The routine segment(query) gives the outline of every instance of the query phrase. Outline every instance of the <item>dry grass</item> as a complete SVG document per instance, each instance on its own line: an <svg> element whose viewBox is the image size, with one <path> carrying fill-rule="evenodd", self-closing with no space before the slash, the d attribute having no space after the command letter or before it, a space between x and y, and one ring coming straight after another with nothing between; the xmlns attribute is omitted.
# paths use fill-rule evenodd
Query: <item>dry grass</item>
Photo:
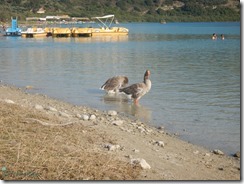
<svg viewBox="0 0 244 184"><path fill-rule="evenodd" d="M135 180L140 172L140 168L134 168L129 164L116 158L115 154L105 152L98 148L97 141L112 142L107 136L97 132L95 129L89 128L76 123L65 126L44 126L38 123L27 123L26 118L32 118L47 122L59 123L58 117L52 116L12 104L8 104L0 102L0 170L0 179L7 180L82 180L86 179L91 180Z"/></svg>

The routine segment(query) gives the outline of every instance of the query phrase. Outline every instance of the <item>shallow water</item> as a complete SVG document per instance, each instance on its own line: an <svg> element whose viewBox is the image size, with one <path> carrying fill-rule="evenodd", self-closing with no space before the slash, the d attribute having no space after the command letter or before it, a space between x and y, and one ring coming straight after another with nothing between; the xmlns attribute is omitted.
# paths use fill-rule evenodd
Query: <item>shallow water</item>
<svg viewBox="0 0 244 184"><path fill-rule="evenodd" d="M229 155L240 150L240 23L170 23L166 24L152 23L129 23L120 25L130 29L129 36L116 37L70 38L38 38L0 37L0 80L20 87L30 85L35 87L34 93L41 93L79 105L85 105L104 110L113 109L136 117L153 126L164 126L168 131L179 133L181 138L190 142L204 146L210 149L221 149ZM116 75L127 75L130 83L141 82L146 68L151 71L152 90L140 100L140 106L133 106L130 100L118 95L110 96L98 89L109 77ZM211 36L215 31L220 39L220 34L225 34L225 40L211 40Z"/></svg>

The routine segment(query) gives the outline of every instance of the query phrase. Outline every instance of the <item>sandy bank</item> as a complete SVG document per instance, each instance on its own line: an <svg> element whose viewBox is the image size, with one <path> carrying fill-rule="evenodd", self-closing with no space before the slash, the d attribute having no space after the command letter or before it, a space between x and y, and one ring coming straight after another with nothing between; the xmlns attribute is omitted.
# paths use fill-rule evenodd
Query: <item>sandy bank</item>
<svg viewBox="0 0 244 184"><path fill-rule="evenodd" d="M163 129L158 129L148 126L137 120L132 120L119 114L114 111L101 111L80 106L76 106L53 99L43 95L33 94L27 94L25 89L18 89L4 85L0 85L0 148L0 162L1 164L0 179L9 180L120 180L240 180L240 158L236 158L214 153L201 147L187 143L169 134Z"/></svg>

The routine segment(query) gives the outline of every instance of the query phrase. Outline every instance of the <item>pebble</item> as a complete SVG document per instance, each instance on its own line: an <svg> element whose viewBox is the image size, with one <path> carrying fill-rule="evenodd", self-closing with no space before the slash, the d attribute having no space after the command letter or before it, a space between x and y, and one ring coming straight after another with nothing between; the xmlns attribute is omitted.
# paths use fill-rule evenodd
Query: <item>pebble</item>
<svg viewBox="0 0 244 184"><path fill-rule="evenodd" d="M108 149L110 151L115 151L120 148L120 145L106 144L103 146Z"/></svg>
<svg viewBox="0 0 244 184"><path fill-rule="evenodd" d="M214 152L212 153L219 155L224 155L224 153L220 150L216 149L212 151Z"/></svg>
<svg viewBox="0 0 244 184"><path fill-rule="evenodd" d="M196 154L199 154L199 151L197 150L192 153Z"/></svg>
<svg viewBox="0 0 244 184"><path fill-rule="evenodd" d="M44 109L42 105L39 105L37 104L33 107L38 110L43 110Z"/></svg>
<svg viewBox="0 0 244 184"><path fill-rule="evenodd" d="M137 125L137 123L132 122L131 125L133 125L135 128Z"/></svg>
<svg viewBox="0 0 244 184"><path fill-rule="evenodd" d="M89 116L87 115L83 115L83 120L86 120L84 121L89 120Z"/></svg>
<svg viewBox="0 0 244 184"><path fill-rule="evenodd" d="M151 129L147 129L145 130L149 133L153 132L153 130Z"/></svg>
<svg viewBox="0 0 244 184"><path fill-rule="evenodd" d="M159 126L158 129L160 130L164 130L164 127L163 126Z"/></svg>
<svg viewBox="0 0 244 184"><path fill-rule="evenodd" d="M222 167L217 168L222 171L225 169Z"/></svg>
<svg viewBox="0 0 244 184"><path fill-rule="evenodd" d="M133 152L137 153L141 152L139 150L135 149L133 149Z"/></svg>
<svg viewBox="0 0 244 184"><path fill-rule="evenodd" d="M206 156L210 157L210 153L205 153L205 157Z"/></svg>
<svg viewBox="0 0 244 184"><path fill-rule="evenodd" d="M108 113L108 115L112 116L116 116L117 114L117 112L113 110L109 110Z"/></svg>
<svg viewBox="0 0 244 184"><path fill-rule="evenodd" d="M95 120L96 118L97 117L93 114L92 114L89 119L90 120Z"/></svg>
<svg viewBox="0 0 244 184"><path fill-rule="evenodd" d="M35 88L32 86L29 85L25 86L25 89L29 90Z"/></svg>
<svg viewBox="0 0 244 184"><path fill-rule="evenodd" d="M15 104L15 102L9 99L7 99L3 100L7 103L11 104Z"/></svg>
<svg viewBox="0 0 244 184"><path fill-rule="evenodd" d="M68 114L63 112L59 112L59 115L64 117L69 118L71 116Z"/></svg>
<svg viewBox="0 0 244 184"><path fill-rule="evenodd" d="M141 133L146 131L145 130L142 126L140 126L136 128L138 128L138 129Z"/></svg>
<svg viewBox="0 0 244 184"><path fill-rule="evenodd" d="M239 151L235 153L234 156L235 157L240 158L240 151Z"/></svg>
<svg viewBox="0 0 244 184"><path fill-rule="evenodd" d="M131 156L133 155L126 155L124 156L130 159L134 158Z"/></svg>
<svg viewBox="0 0 244 184"><path fill-rule="evenodd" d="M165 132L163 130L159 130L158 133L164 134Z"/></svg>
<svg viewBox="0 0 244 184"><path fill-rule="evenodd" d="M112 124L113 125L120 126L124 123L123 122L122 120L115 120L117 121L113 121Z"/></svg>
<svg viewBox="0 0 244 184"><path fill-rule="evenodd" d="M58 112L56 111L58 110L53 107L49 106L44 109L54 112Z"/></svg>
<svg viewBox="0 0 244 184"><path fill-rule="evenodd" d="M133 130L122 127L120 127L120 130L131 133L132 131L133 133Z"/></svg>
<svg viewBox="0 0 244 184"><path fill-rule="evenodd" d="M151 169L151 167L144 159L138 158L136 159L131 159L130 163L133 164L137 165L137 164L141 166L143 170L144 169Z"/></svg>
<svg viewBox="0 0 244 184"><path fill-rule="evenodd" d="M80 119L83 117L79 114L76 114L76 117Z"/></svg>
<svg viewBox="0 0 244 184"><path fill-rule="evenodd" d="M164 147L165 145L163 141L156 141L155 144L157 144L159 146Z"/></svg>

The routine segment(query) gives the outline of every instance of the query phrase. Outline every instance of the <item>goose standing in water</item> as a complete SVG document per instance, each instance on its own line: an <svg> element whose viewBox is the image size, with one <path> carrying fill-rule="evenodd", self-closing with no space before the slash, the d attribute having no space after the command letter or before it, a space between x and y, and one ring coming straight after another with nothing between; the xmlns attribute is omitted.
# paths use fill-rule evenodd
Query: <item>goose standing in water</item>
<svg viewBox="0 0 244 184"><path fill-rule="evenodd" d="M134 101L134 104L138 104L139 99L143 96L150 91L151 87L151 82L149 78L150 74L150 71L148 70L147 69L144 75L144 81L141 83L139 83L133 84L127 87L120 89L119 88L119 92L122 92L130 96L131 96Z"/></svg>
<svg viewBox="0 0 244 184"><path fill-rule="evenodd" d="M109 78L101 87L101 89L107 91L109 93L118 93L120 88L126 87L126 84L127 86L129 80L128 79L126 76L114 76L116 77Z"/></svg>

